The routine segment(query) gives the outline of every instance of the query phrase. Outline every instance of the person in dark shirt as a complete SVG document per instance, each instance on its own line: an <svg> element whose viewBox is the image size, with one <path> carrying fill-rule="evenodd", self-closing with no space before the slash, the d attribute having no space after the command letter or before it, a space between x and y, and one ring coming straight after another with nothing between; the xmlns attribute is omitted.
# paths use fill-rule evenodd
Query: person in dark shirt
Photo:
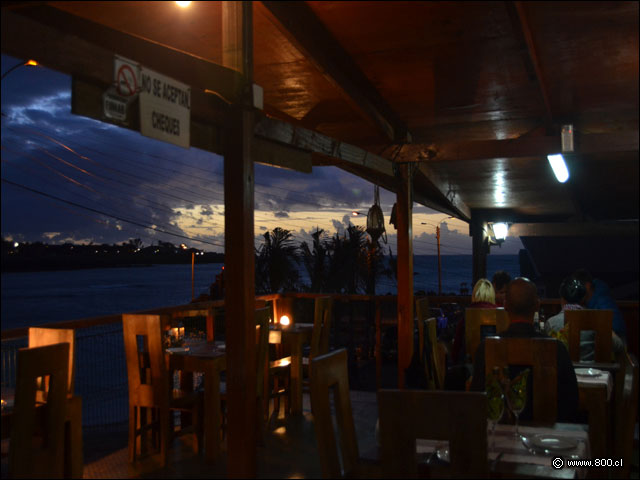
<svg viewBox="0 0 640 480"><path fill-rule="evenodd" d="M613 331L626 343L626 327L624 319L615 301L612 297L608 286L602 281L598 279L594 279L590 273L586 269L581 269L574 272L573 277L582 282L586 288L586 296L584 300L585 308L589 309L608 310L613 310L614 313L612 327Z"/></svg>
<svg viewBox="0 0 640 480"><path fill-rule="evenodd" d="M549 338L548 336L536 331L533 326L534 315L540 305L535 284L526 278L519 277L508 284L505 299L505 308L510 320L510 327L500 335L501 337L522 338ZM578 397L578 389L576 375L566 347L561 342L557 341L557 422L573 422L577 421ZM470 388L473 391L485 391L485 344L484 339L479 346L475 355L472 380ZM529 376L529 383L527 404L519 417L523 420L532 420L532 376ZM526 367L518 366L509 366L511 379Z"/></svg>
<svg viewBox="0 0 640 480"><path fill-rule="evenodd" d="M492 278L492 283L494 288L495 294L495 302L496 306L500 307L504 307L505 292L507 286L511 280L511 277L508 272L501 270L496 272L495 272Z"/></svg>

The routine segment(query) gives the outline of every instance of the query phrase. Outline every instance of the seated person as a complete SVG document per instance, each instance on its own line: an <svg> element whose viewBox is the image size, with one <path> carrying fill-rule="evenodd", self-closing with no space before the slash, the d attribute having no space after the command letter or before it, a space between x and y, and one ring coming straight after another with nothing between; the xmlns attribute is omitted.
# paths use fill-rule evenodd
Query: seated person
<svg viewBox="0 0 640 480"><path fill-rule="evenodd" d="M488 279L482 278L475 283L472 295L472 302L469 308L496 308L495 301L495 292L492 284ZM463 356L465 351L465 322L463 317L457 324L452 351L452 360L454 364L464 360ZM483 331L484 335L495 335L495 327L492 331Z"/></svg>
<svg viewBox="0 0 640 480"><path fill-rule="evenodd" d="M508 284L505 297L505 308L510 320L509 328L500 337L523 338L549 338L535 330L533 324L534 316L539 308L539 301L535 284L526 278L519 277ZM563 343L557 340L557 422L572 422L577 419L578 399L578 389L576 375L568 352ZM475 391L485 391L485 342L483 338L476 353L470 390ZM532 389L529 387L527 403L520 417L523 421L532 418ZM510 366L510 373L511 379L526 367Z"/></svg>
<svg viewBox="0 0 640 480"><path fill-rule="evenodd" d="M560 292L562 311L556 315L549 318L545 325L545 333L566 342L568 333L565 327L564 311L569 310L578 310L583 309L583 305L587 291L583 283L578 279L574 277L568 277L562 281L560 288ZM580 331L580 361L593 361L595 348L595 332L591 331ZM622 341L614 331L612 331L612 351L615 355L624 349L624 345Z"/></svg>
<svg viewBox="0 0 640 480"><path fill-rule="evenodd" d="M586 269L581 269L574 272L573 277L581 281L584 285L586 289L586 294L584 302L585 309L604 309L613 310L614 314L613 318L612 327L613 331L617 334L624 343L626 343L626 328L624 320L620 311L615 301L611 296L608 286L602 281L598 279L594 279Z"/></svg>
<svg viewBox="0 0 640 480"><path fill-rule="evenodd" d="M510 281L511 281L511 277L507 271L496 271L492 278L492 284L494 288L495 294L495 302L498 307L504 307L505 294L506 288Z"/></svg>

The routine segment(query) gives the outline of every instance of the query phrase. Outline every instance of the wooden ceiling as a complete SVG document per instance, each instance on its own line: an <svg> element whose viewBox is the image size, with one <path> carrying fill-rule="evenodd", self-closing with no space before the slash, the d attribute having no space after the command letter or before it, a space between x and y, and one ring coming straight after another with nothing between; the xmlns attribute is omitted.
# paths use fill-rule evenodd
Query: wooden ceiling
<svg viewBox="0 0 640 480"><path fill-rule="evenodd" d="M638 219L638 2L253 2L254 81L263 87L266 116L313 135L313 142L326 142L325 151L314 150L308 142L293 145L311 151L316 165L335 164L394 190L392 162L414 162L415 200L467 220L471 218L525 222L573 221L592 222ZM187 9L178 9L173 2L3 2L2 52L24 57L30 52L25 43L39 45L38 32L4 34L20 16L66 36L59 45L77 38L108 51L146 62L127 46L136 42L148 44L149 48L168 47L178 55L193 57L194 70L222 63L222 2L195 2ZM560 151L560 129L565 122L574 125L576 151L567 157L571 178L565 185L556 182L545 155ZM195 103L207 80L194 77L186 67L174 72L168 64L165 73L185 80L193 87ZM61 55L50 54L50 67L78 75L79 66ZM352 147L364 152L364 160L353 161L338 153ZM84 58L86 71L99 70L96 59ZM195 105L193 115L208 116L205 107ZM262 131L278 130L263 122ZM153 67L163 72L162 58ZM290 143L282 133L277 142Z"/></svg>

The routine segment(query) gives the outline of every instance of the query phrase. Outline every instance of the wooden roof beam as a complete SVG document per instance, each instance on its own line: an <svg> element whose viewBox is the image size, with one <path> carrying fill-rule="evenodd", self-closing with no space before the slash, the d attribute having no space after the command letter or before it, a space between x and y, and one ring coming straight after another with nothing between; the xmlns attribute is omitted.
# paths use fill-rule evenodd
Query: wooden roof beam
<svg viewBox="0 0 640 480"><path fill-rule="evenodd" d="M519 41L525 43L529 58L535 72L535 76L545 105L546 115L546 122L549 127L552 125L553 117L549 94L544 79L532 32L528 20L524 5L520 0L515 2L505 2L515 34ZM531 68L525 63L525 67ZM515 15L513 11L515 8Z"/></svg>
<svg viewBox="0 0 640 480"><path fill-rule="evenodd" d="M484 140L452 143L440 145L430 144L419 144L405 145L398 157L398 161L413 161L444 162L481 160L497 158L539 157L561 152L560 135L555 136L523 136L515 139L503 140ZM595 154L619 152L637 152L639 148L638 131L630 131L617 133L575 135L575 154Z"/></svg>
<svg viewBox="0 0 640 480"><path fill-rule="evenodd" d="M599 236L639 236L639 230L638 221L634 222L599 222L573 223L569 222L561 223L517 223L509 226L509 236L565 236L569 237L578 236L588 237Z"/></svg>
<svg viewBox="0 0 640 480"><path fill-rule="evenodd" d="M265 116L261 116L256 122L254 133L257 139L263 143L277 144L289 149L293 160L296 150L301 161L311 152L311 157L314 165L327 166L336 166L342 169L383 187L395 193L396 185L394 166L392 161L367 151L359 147L339 141L317 132L313 131L276 119ZM435 195L427 195L414 188L414 201L426 206L466 220L470 217L466 214L469 210L456 196L453 203L447 200L446 194L435 185L432 189Z"/></svg>
<svg viewBox="0 0 640 480"><path fill-rule="evenodd" d="M274 23L295 47L299 49L307 58L332 84L338 88L352 106L368 121L381 129L390 140L400 143L411 142L411 136L406 125L391 108L355 62L317 17L306 3L301 1L262 1L271 16Z"/></svg>

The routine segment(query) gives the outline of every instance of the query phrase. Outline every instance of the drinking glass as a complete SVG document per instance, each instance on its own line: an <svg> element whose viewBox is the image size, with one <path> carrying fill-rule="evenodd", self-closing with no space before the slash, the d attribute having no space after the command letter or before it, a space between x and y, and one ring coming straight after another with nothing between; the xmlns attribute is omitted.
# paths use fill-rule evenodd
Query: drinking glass
<svg viewBox="0 0 640 480"><path fill-rule="evenodd" d="M518 428L519 424L519 416L525 407L526 404L527 394L528 377L531 369L527 369L519 374L507 384L506 394L507 404L510 410L515 415L515 435L520 436Z"/></svg>
<svg viewBox="0 0 640 480"><path fill-rule="evenodd" d="M498 384L497 388L490 388L488 391L488 415L491 426L491 439L490 450L493 451L495 446L495 431L496 425L503 417L505 406L504 402L505 402L504 396L501 389Z"/></svg>

